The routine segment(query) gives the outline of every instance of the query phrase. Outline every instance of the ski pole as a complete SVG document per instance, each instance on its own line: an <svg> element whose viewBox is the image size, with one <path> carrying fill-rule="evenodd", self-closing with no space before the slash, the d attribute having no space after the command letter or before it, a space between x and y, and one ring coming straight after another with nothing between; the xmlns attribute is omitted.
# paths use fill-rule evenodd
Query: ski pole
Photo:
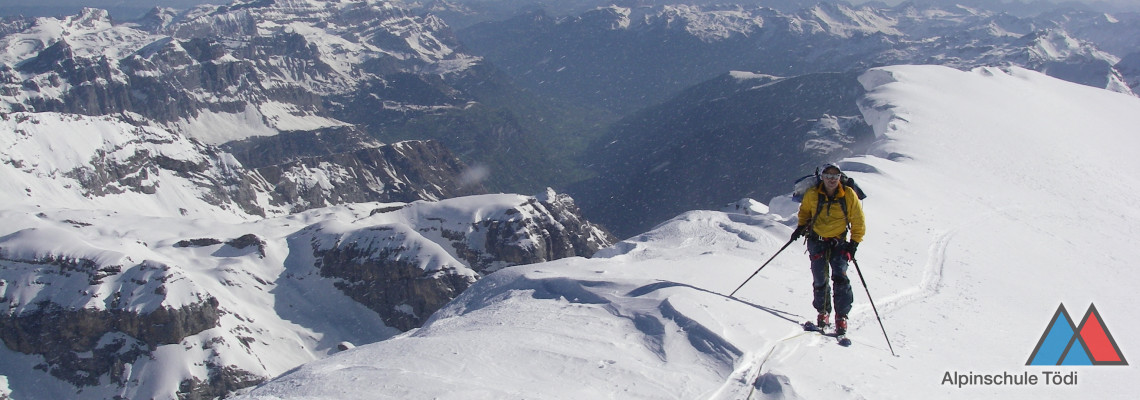
<svg viewBox="0 0 1140 400"><path fill-rule="evenodd" d="M859 277L867 293L868 297L881 328L889 348L893 356L897 356L893 350L893 346L891 346L888 335L885 330L885 328L873 301L873 298L870 293L857 262L853 257L851 260L855 267Z"/></svg>
<svg viewBox="0 0 1140 400"><path fill-rule="evenodd" d="M741 289L746 283L754 277L765 267L779 254L796 240L797 238L794 237L784 245L763 264L747 279L730 294L729 297L733 297L735 293Z"/></svg>

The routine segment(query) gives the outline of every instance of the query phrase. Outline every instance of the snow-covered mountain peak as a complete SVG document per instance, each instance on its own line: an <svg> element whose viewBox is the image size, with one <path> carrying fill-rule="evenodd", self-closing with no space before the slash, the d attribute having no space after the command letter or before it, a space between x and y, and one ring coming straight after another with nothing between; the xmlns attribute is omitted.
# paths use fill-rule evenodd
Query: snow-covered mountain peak
<svg viewBox="0 0 1140 400"><path fill-rule="evenodd" d="M611 5L607 7L600 7L595 10L597 13L608 14L609 17L614 19L614 23L608 29L626 29L630 28L632 20L631 19L632 9L628 7L622 7L615 5Z"/></svg>
<svg viewBox="0 0 1140 400"><path fill-rule="evenodd" d="M219 7L208 13L188 13L182 22L170 29L175 37L200 37L209 34L218 37L244 40L250 36L271 36L281 34L299 34L336 62L338 71L349 73L353 64L358 64L366 58L384 54L402 58L415 57L427 62L444 60L455 53L454 45L436 37L436 32L446 27L442 21L433 16L417 17L389 1L333 1L313 0L257 1L239 2ZM392 48L393 40L403 42L401 47Z"/></svg>
<svg viewBox="0 0 1140 400"><path fill-rule="evenodd" d="M829 34L841 37L850 37L856 33L865 34L880 33L895 36L903 35L895 26L898 21L884 15L876 9L867 6L856 8L841 4L821 3L798 14L802 19L818 25L818 29Z"/></svg>
<svg viewBox="0 0 1140 400"><path fill-rule="evenodd" d="M974 28L974 30L982 31L986 35L992 37L1000 37L1015 38L1024 36L1024 33L1013 32L1009 30L1010 28L1003 25L996 21L991 21L990 23Z"/></svg>
<svg viewBox="0 0 1140 400"><path fill-rule="evenodd" d="M668 26L676 24L683 26L687 32L707 42L713 42L726 39L738 35L749 35L764 26L765 20L762 12L755 13L746 11L739 6L703 7L688 5L668 5L662 7L659 16Z"/></svg>
<svg viewBox="0 0 1140 400"><path fill-rule="evenodd" d="M96 58L105 57L113 63L159 37L126 26L114 24L105 10L86 8L76 15L59 18L37 18L32 26L20 32L0 37L0 63L14 66L33 57L45 49L61 41L66 41L76 56L86 58Z"/></svg>
<svg viewBox="0 0 1140 400"><path fill-rule="evenodd" d="M84 7L77 15L64 18L66 24L73 28L81 28L87 30L103 30L111 28L113 25L109 14L106 10L93 8L88 8Z"/></svg>
<svg viewBox="0 0 1140 400"><path fill-rule="evenodd" d="M1030 50L1032 59L1037 62L1060 60L1076 57L1084 57L1103 60L1110 65L1114 65L1120 61L1119 57L1099 49L1094 44L1077 39L1064 30L1056 29L1045 29L1028 35L1022 39L1031 43Z"/></svg>

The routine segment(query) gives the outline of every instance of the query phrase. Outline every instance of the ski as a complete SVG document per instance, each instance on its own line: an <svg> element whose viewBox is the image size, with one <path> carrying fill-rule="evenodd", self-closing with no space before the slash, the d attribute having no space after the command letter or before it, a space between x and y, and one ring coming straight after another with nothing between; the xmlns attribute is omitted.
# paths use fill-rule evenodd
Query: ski
<svg viewBox="0 0 1140 400"><path fill-rule="evenodd" d="M847 347L851 346L852 342L849 338L847 338L845 334L841 335L836 335L837 342L840 346Z"/></svg>
<svg viewBox="0 0 1140 400"><path fill-rule="evenodd" d="M834 332L826 332L823 327L818 326L813 322L809 321L803 323L802 326L805 331L819 332L822 335L835 338L840 346L848 347L853 343L845 334L841 335Z"/></svg>

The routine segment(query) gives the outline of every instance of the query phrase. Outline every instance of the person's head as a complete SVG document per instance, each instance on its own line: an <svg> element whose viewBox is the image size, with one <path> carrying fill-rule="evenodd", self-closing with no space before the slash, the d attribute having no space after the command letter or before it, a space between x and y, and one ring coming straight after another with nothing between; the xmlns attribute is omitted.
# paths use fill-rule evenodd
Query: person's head
<svg viewBox="0 0 1140 400"><path fill-rule="evenodd" d="M842 172L839 167L833 164L828 164L821 172L820 177L822 180L825 189L830 192L835 190L838 187Z"/></svg>

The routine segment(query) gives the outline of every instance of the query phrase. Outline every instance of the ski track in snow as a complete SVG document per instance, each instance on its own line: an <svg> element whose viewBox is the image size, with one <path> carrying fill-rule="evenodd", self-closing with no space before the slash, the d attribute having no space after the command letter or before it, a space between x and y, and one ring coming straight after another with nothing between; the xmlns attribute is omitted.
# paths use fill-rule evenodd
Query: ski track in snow
<svg viewBox="0 0 1140 400"><path fill-rule="evenodd" d="M944 286L945 268L947 260L946 253L955 238L962 230L999 215L1009 217L1008 213L1001 210L996 210L978 216L972 219L960 222L953 227L934 236L929 247L926 261L923 267L923 277L919 284L911 288L883 297L875 303L881 316L885 317L894 312L914 304L941 294ZM849 321L852 329L870 324L879 324L874 320L875 314L869 302L861 304L857 301L853 308ZM860 292L858 286L863 286L864 282L856 282L852 279L853 291ZM868 286L861 294L867 297L867 291L874 289ZM855 293L855 297L860 297L860 293Z"/></svg>
<svg viewBox="0 0 1140 400"><path fill-rule="evenodd" d="M954 238L966 224L962 224L954 228L936 235L933 241L929 247L927 259L923 268L923 278L917 286L883 298L876 305L879 309L880 315L885 315L920 301L941 294L946 258L946 251ZM875 317L874 310L868 310L872 306L868 303L855 305L849 319L852 329L870 323L879 323L871 320ZM857 286L863 286L865 282L856 282L852 279L853 292L861 292ZM866 297L869 285L861 294ZM857 298L860 293L856 293Z"/></svg>
<svg viewBox="0 0 1140 400"><path fill-rule="evenodd" d="M879 304L883 306L881 311L887 312L893 311L920 300L934 296L941 292L946 258L946 251L950 244L962 227L958 227L937 235L929 247L927 260L923 269L923 278L919 284L911 289L902 291L894 295L885 297Z"/></svg>
<svg viewBox="0 0 1140 400"><path fill-rule="evenodd" d="M762 385L761 381L769 372L765 372L765 367L773 355L778 355L777 359L784 358L793 353L801 346L796 339L813 336L817 332L801 331L776 341L765 350L758 353L763 355L757 357L751 362L747 363L735 371L721 388L709 400L723 400L752 399L757 387ZM780 349L780 353L775 352Z"/></svg>
<svg viewBox="0 0 1140 400"><path fill-rule="evenodd" d="M783 385L776 377L770 376L771 371L766 368L773 359L785 359L797 353L805 345L816 345L826 341L814 332L803 331L798 327L781 339L772 342L765 348L753 354L746 355L741 359L752 359L736 369L719 389L707 398L711 400L753 399L758 389L773 389L768 385L771 378L776 379L775 385ZM962 230L974 225L979 221L990 219L996 215L1007 215L999 209L956 224L956 226L934 235L928 248L921 281L915 286L881 298L876 304L879 309L880 316L885 317L894 312L942 293L945 271L947 250ZM852 330L868 324L878 324L870 304L857 302L852 311L850 321ZM863 281L855 282L858 277L856 272L852 278L853 291L867 295L866 290L861 291L857 286L863 286ZM887 351L886 343L882 342L883 351ZM867 346L866 341L862 341L859 345ZM854 269L854 262L849 266Z"/></svg>

